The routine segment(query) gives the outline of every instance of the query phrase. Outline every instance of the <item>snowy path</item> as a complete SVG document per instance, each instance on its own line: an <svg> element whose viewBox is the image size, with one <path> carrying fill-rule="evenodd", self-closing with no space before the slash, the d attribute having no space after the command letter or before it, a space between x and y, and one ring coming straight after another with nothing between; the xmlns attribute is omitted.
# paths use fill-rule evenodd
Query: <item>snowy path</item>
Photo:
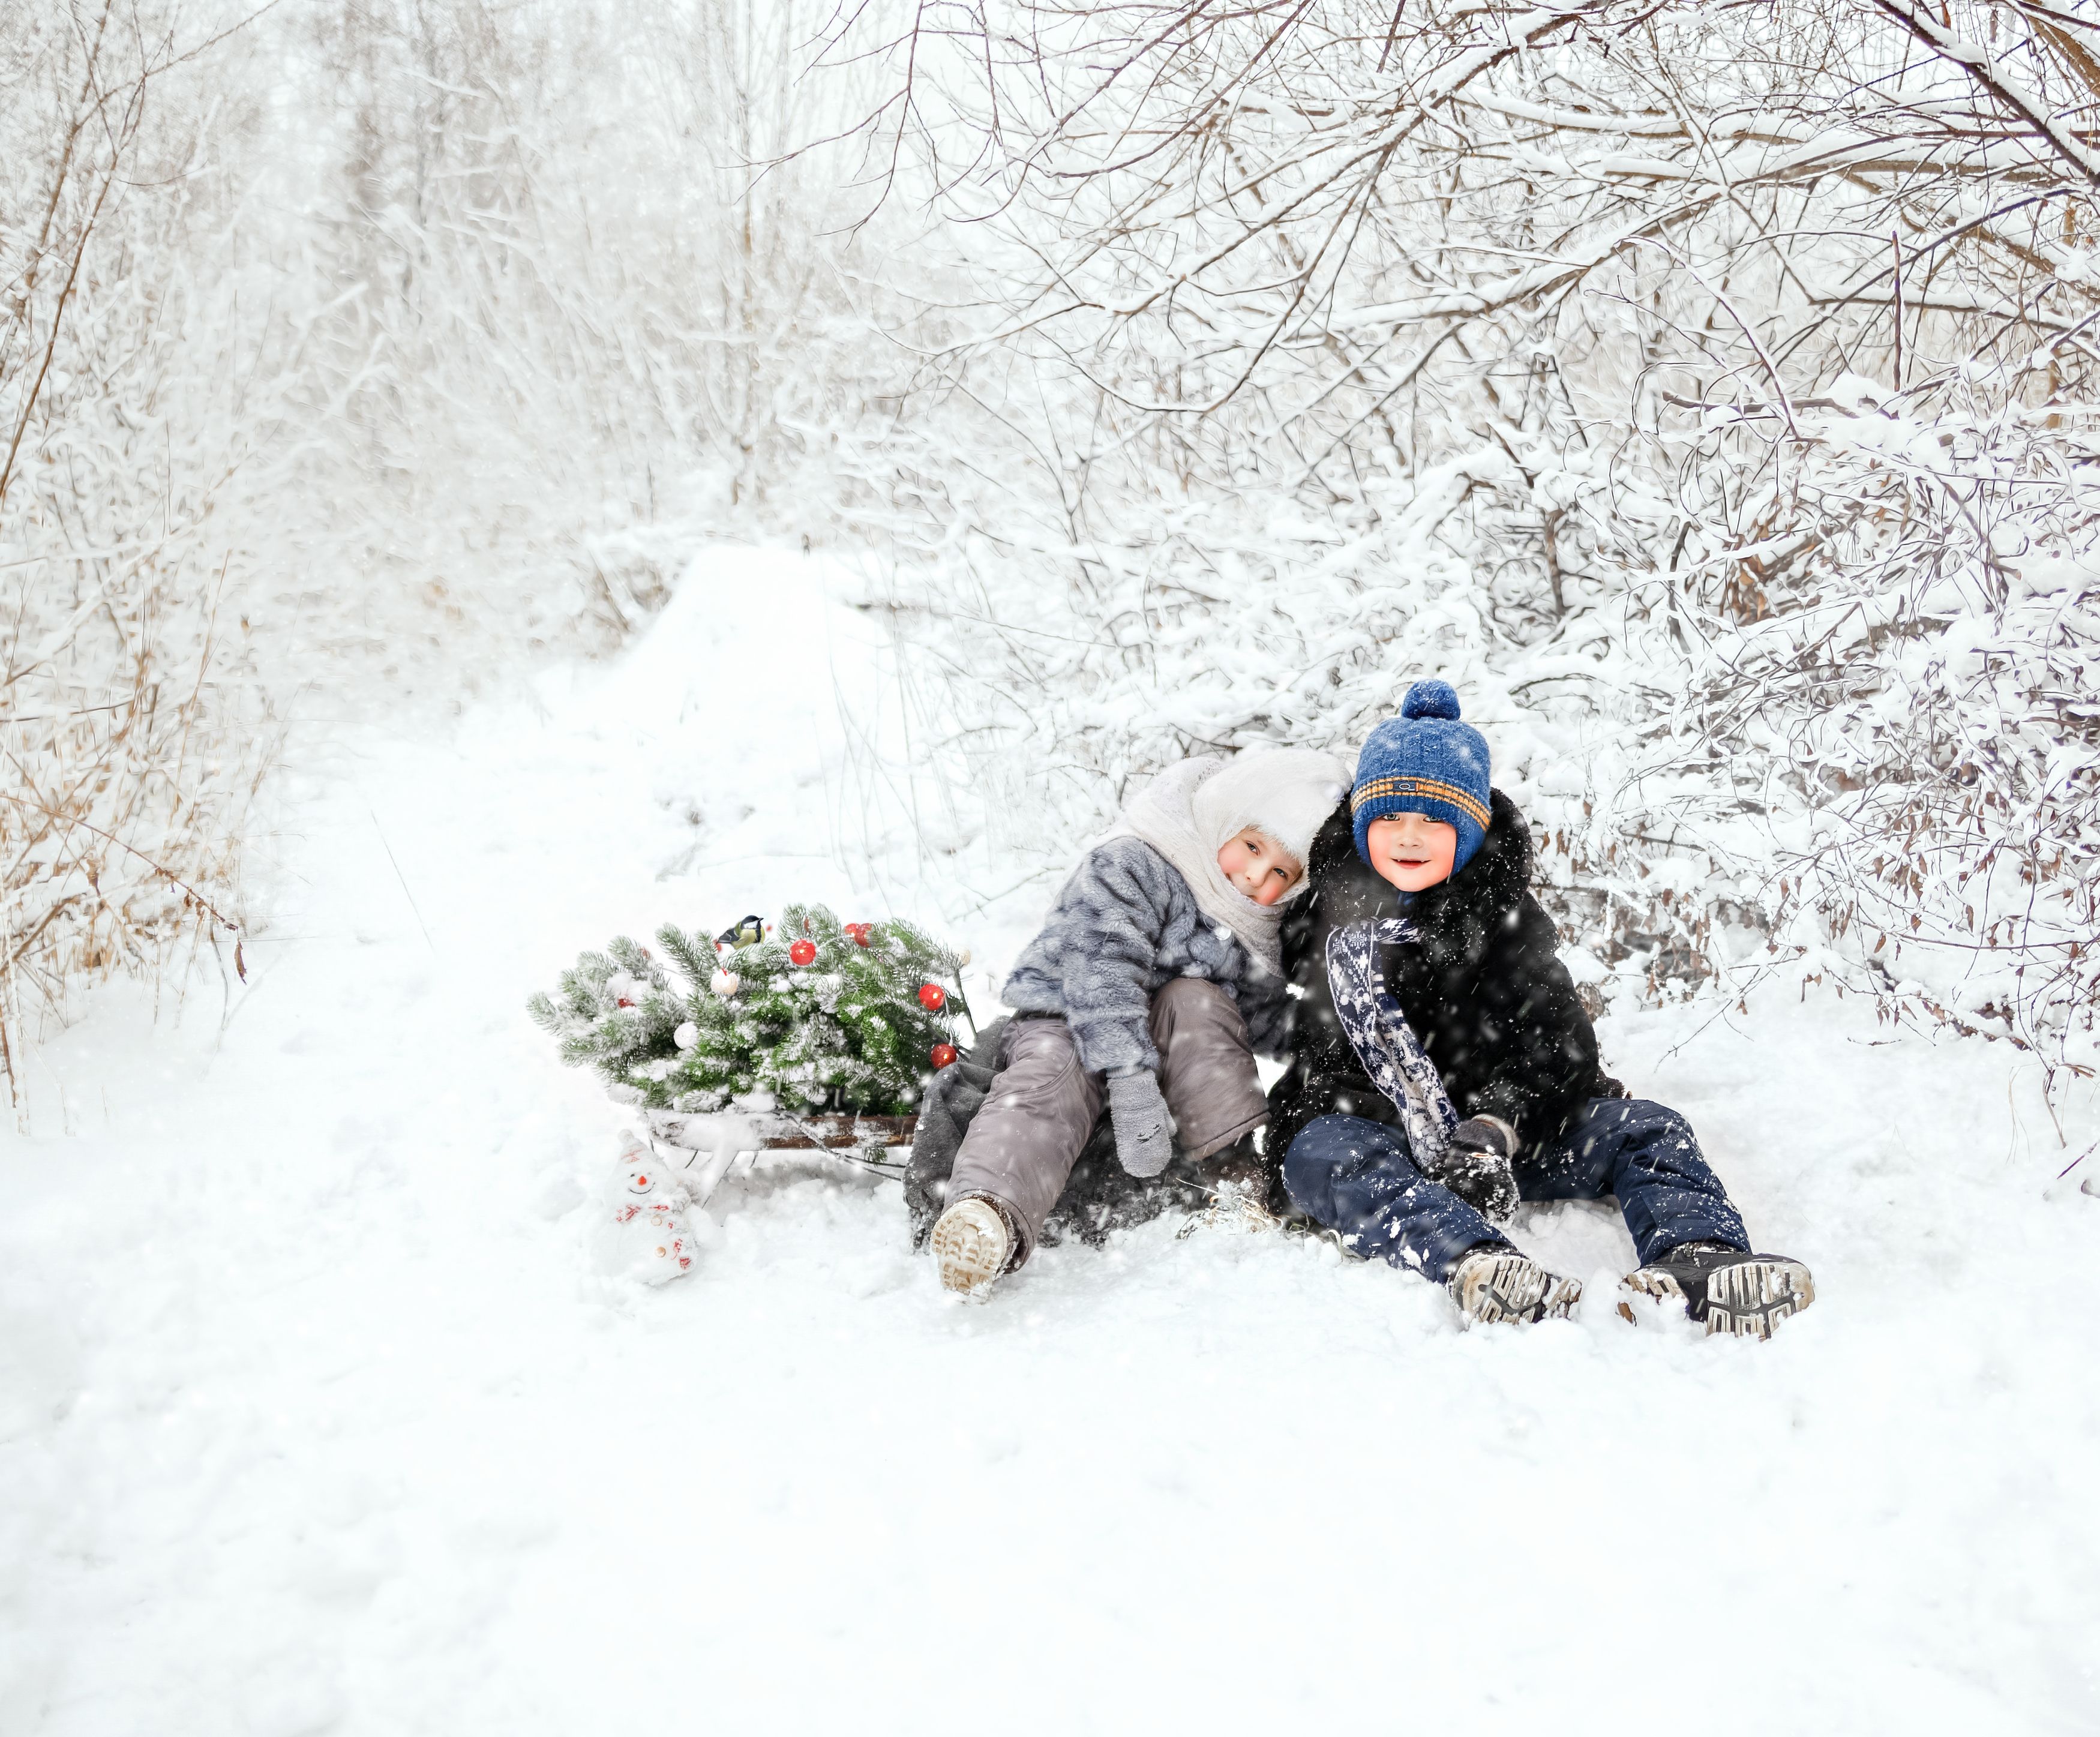
<svg viewBox="0 0 2100 1737"><path fill-rule="evenodd" d="M2100 1428L2089 1292L2100 1200L2040 1197L2056 1144L2029 1079L1983 1046L1886 1045L1846 1007L1778 999L1731 1030L1682 1013L1614 1017L1602 1032L1615 1072L1689 1113L1762 1241L1810 1260L1824 1300L1764 1348L1624 1325L1608 1305L1629 1245L1608 1210L1556 1209L1520 1232L1592 1284L1582 1319L1529 1332L1460 1334L1438 1291L1299 1241L1177 1241L1158 1223L1099 1253L1052 1250L988 1308L949 1306L907 1251L894 1192L802 1167L760 1175L709 1232L695 1275L655 1293L598 1279L585 1250L618 1113L523 1021L519 1005L585 944L812 896L879 915L834 852L834 818L858 816L823 667L862 681L849 618L825 610L813 565L783 556L714 559L615 686L633 705L492 708L441 743L364 737L316 765L290 798L280 916L222 1038L210 995L158 1031L119 996L51 1049L33 1134L0 1157L0 1732L132 1734L1308 1729L1623 1731L1683 1717L1701 1732L2084 1732L2100 1729L2100 1512L2089 1458ZM767 678L779 622L809 621L800 716L739 706ZM1003 960L1039 897L1027 893L958 936ZM711 637L741 685L676 702ZM938 915L932 891L903 887L895 907Z"/></svg>

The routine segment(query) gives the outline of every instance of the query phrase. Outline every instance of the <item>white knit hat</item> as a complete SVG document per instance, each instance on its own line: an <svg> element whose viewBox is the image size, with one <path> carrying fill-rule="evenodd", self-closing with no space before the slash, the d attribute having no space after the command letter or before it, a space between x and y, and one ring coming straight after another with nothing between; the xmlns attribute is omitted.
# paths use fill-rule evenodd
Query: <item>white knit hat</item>
<svg viewBox="0 0 2100 1737"><path fill-rule="evenodd" d="M1260 906L1226 879L1215 858L1220 848L1247 826L1255 826L1305 864L1315 835L1343 798L1348 781L1342 765L1325 754L1304 749L1246 750L1229 758L1200 756L1171 765L1132 796L1115 824L1088 849L1120 836L1136 836L1154 849L1183 876L1203 913L1227 927L1272 973L1282 972L1280 928L1286 902L1306 889L1309 876L1302 876L1275 906Z"/></svg>
<svg viewBox="0 0 2100 1737"><path fill-rule="evenodd" d="M1248 827L1255 827L1304 865L1315 837L1340 802L1348 787L1348 772L1340 761L1318 751L1290 748L1251 748L1233 756L1193 790L1192 807L1198 827L1217 848Z"/></svg>

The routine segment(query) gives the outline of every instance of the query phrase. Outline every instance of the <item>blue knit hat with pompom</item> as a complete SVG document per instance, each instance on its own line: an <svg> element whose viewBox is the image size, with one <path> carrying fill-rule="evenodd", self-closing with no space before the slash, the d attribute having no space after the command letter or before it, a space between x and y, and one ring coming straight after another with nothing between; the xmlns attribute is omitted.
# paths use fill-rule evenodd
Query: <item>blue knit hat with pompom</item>
<svg viewBox="0 0 2100 1737"><path fill-rule="evenodd" d="M1480 732L1460 721L1460 703L1453 687L1433 678L1414 683L1403 699L1401 717L1382 723L1373 731L1361 751L1351 800L1357 851L1368 865L1367 831L1373 822L1389 815L1413 812L1454 826L1458 835L1453 873L1460 871L1480 847L1490 821L1490 753Z"/></svg>

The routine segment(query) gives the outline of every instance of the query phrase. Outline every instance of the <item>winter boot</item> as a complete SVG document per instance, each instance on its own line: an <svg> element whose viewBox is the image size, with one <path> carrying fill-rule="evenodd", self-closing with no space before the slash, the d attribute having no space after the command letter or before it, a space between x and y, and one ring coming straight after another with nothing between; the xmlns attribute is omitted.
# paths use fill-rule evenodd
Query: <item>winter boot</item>
<svg viewBox="0 0 2100 1737"><path fill-rule="evenodd" d="M1568 1318L1582 1295L1580 1282L1555 1274L1506 1245L1478 1246L1462 1257L1447 1281L1447 1289L1468 1322L1531 1324L1549 1318Z"/></svg>
<svg viewBox="0 0 2100 1737"><path fill-rule="evenodd" d="M1703 1323L1708 1335L1721 1333L1768 1339L1775 1324L1809 1306L1815 1296L1812 1278L1803 1264L1782 1257L1753 1254L1710 1242L1683 1244L1630 1275L1623 1282L1628 1290L1681 1304L1692 1321ZM1621 1300L1617 1311L1628 1320L1636 1319L1630 1300Z"/></svg>
<svg viewBox="0 0 2100 1737"><path fill-rule="evenodd" d="M1012 1257L1016 1241L1004 1214L990 1199L973 1196L949 1206L933 1227L929 1242L943 1288L970 1302L984 1302Z"/></svg>
<svg viewBox="0 0 2100 1737"><path fill-rule="evenodd" d="M1197 1166L1198 1184L1211 1197L1209 1206L1189 1217L1177 1233L1177 1241L1204 1229L1232 1234L1259 1234L1282 1228L1282 1221L1268 1208L1269 1178L1250 1140L1240 1142Z"/></svg>

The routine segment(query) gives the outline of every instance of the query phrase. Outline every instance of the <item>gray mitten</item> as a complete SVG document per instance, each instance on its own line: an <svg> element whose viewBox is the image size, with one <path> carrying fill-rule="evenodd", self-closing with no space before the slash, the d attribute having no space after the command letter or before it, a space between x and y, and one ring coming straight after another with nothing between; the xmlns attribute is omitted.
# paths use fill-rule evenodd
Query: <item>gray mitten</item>
<svg viewBox="0 0 2100 1737"><path fill-rule="evenodd" d="M1477 1117L1459 1122L1433 1173L1434 1178L1495 1223L1507 1221L1520 1201L1511 1162L1520 1144L1514 1128L1498 1117Z"/></svg>
<svg viewBox="0 0 2100 1737"><path fill-rule="evenodd" d="M1110 1077L1108 1082L1110 1108L1118 1157L1124 1170L1133 1177L1148 1178L1158 1175L1167 1167L1171 1155L1171 1122L1156 1078L1149 1070L1142 1069Z"/></svg>

